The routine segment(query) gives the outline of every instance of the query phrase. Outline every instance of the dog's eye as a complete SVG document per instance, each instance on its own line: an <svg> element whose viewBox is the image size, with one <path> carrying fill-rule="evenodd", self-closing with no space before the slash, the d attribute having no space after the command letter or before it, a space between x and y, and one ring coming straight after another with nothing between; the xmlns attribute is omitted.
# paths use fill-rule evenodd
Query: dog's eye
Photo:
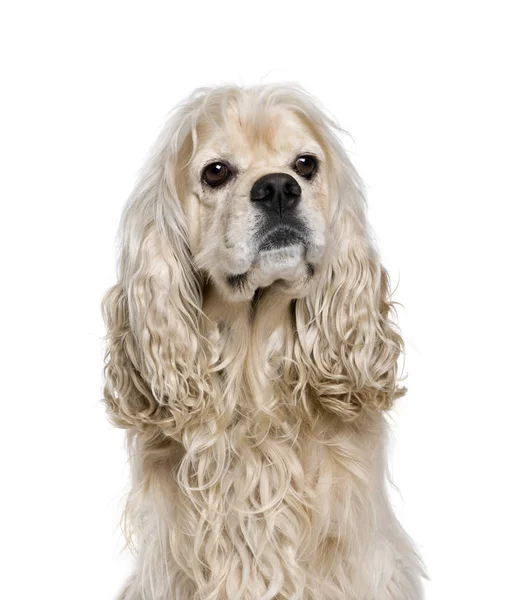
<svg viewBox="0 0 522 600"><path fill-rule="evenodd" d="M317 169L317 160L314 156L310 155L300 155L296 160L294 164L294 168L297 173L306 179L310 179L315 173Z"/></svg>
<svg viewBox="0 0 522 600"><path fill-rule="evenodd" d="M219 162L215 162L210 164L205 167L202 173L202 180L210 186L213 187L217 187L223 184L229 178L231 173L229 168L226 164Z"/></svg>

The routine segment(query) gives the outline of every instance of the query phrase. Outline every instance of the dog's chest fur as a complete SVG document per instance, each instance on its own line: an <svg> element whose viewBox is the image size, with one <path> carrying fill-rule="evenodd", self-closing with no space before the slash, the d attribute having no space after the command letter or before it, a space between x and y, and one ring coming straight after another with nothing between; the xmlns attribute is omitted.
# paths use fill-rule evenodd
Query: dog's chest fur
<svg viewBox="0 0 522 600"><path fill-rule="evenodd" d="M368 516L368 490L375 487L374 472L380 457L377 445L379 422L361 418L356 426L342 423L338 417L304 410L292 388L291 359L292 333L291 306L272 308L277 314L271 322L269 311L261 321L256 314L239 312L231 319L215 323L208 333L214 352L215 384L220 386L222 399L208 444L198 446L197 454L189 452L182 458L178 479L185 494L178 496L184 507L173 517L183 519L183 530L194 538L193 550L197 558L202 580L215 581L221 567L226 577L221 598L236 597L231 593L241 589L242 598L261 598L273 586L291 586L287 593L311 594L302 598L320 598L331 585L330 598L342 597L338 584L351 567L347 557L354 559L354 549L365 548L362 544L350 544L355 539L368 539L375 525ZM187 571L194 568L180 555L177 561L186 562Z"/></svg>

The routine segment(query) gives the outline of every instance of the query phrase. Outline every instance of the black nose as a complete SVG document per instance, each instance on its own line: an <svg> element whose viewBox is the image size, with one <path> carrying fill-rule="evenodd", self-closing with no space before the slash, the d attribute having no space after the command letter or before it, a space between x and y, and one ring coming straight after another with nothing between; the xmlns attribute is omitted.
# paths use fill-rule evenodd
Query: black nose
<svg viewBox="0 0 522 600"><path fill-rule="evenodd" d="M262 207L264 211L276 213L280 216L285 212L294 209L301 199L301 188L297 181L289 174L281 173L272 173L264 176L257 180L252 187L251 192L251 201L258 203Z"/></svg>

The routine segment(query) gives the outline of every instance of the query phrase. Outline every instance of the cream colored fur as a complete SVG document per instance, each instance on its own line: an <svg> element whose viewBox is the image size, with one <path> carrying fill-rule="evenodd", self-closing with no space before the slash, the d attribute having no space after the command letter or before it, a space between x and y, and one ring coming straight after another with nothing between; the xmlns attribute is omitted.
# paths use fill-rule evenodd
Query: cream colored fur
<svg viewBox="0 0 522 600"><path fill-rule="evenodd" d="M234 86L197 90L170 117L145 166L122 217L119 280L103 301L108 334L105 399L113 423L127 430L133 482L125 514L126 531L136 552L135 572L121 596L126 600L420 600L422 566L410 541L394 516L386 492L386 420L384 412L403 391L397 387L397 365L403 342L390 320L388 279L371 242L361 184L337 136L335 124L303 90L294 86L270 85L245 89ZM253 182L272 171L293 174L292 159L304 152L312 152L319 158L319 172L313 181L299 180L303 191L299 214L311 233L307 249L295 246L258 254L252 240L259 219L249 195ZM238 167L233 182L214 190L201 183L200 172L207 162L224 158ZM246 272L244 285L233 289L226 277Z"/></svg>

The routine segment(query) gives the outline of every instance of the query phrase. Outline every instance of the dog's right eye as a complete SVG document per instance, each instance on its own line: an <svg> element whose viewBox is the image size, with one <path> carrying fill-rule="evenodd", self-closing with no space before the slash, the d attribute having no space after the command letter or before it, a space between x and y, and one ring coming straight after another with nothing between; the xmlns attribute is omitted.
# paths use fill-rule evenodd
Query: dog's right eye
<svg viewBox="0 0 522 600"><path fill-rule="evenodd" d="M210 164L205 167L202 173L202 180L207 184L212 187L217 187L221 185L227 181L231 174L229 167L225 164L220 162L215 162Z"/></svg>
<svg viewBox="0 0 522 600"><path fill-rule="evenodd" d="M318 162L315 156L306 154L298 157L295 162L294 167L295 171L300 175L306 179L311 179L316 172L318 166Z"/></svg>

